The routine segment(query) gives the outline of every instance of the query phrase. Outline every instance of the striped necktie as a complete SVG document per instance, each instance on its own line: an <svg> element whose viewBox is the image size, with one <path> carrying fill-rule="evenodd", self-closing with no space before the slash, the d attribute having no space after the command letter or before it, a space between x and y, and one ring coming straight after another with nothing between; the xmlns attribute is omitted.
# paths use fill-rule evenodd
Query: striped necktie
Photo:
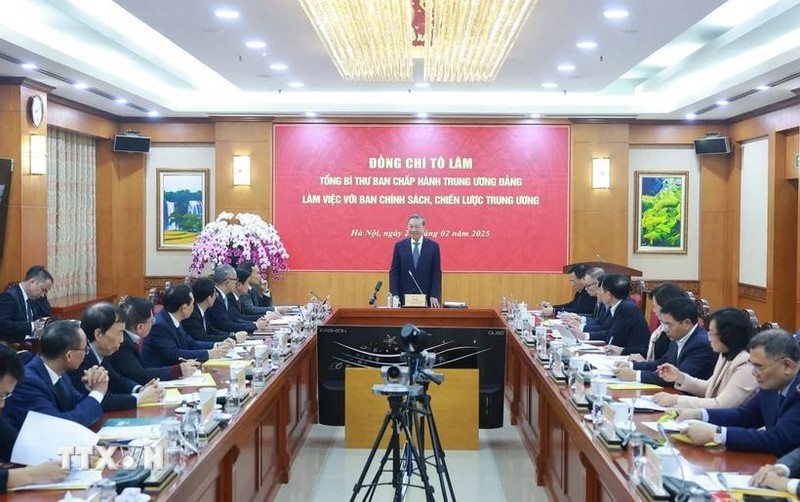
<svg viewBox="0 0 800 502"><path fill-rule="evenodd" d="M413 244L413 250L412 254L413 260L413 264L415 269L417 268L420 252L419 248L420 244L419 241L414 241Z"/></svg>

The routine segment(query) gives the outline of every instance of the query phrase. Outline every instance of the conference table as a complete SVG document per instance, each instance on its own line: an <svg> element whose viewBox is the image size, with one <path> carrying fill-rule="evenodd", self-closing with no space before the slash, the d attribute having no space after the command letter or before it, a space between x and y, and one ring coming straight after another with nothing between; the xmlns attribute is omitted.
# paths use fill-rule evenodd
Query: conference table
<svg viewBox="0 0 800 502"><path fill-rule="evenodd" d="M507 360L505 393L512 424L516 425L524 443L535 464L536 483L545 488L551 501L627 501L642 500L645 496L630 480L629 473L633 471L632 458L627 450L608 450L595 435L592 424L584 419L589 410L578 409L569 402L569 394L566 384L555 382L530 348L517 335L509 334L507 342ZM775 457L769 454L734 452L726 451L724 446L705 448L673 441L680 451L682 466L686 475L712 471L752 473L761 466L775 461ZM636 413L634 419L639 430L658 440L658 434L640 424L644 421L654 421L661 415L656 413ZM613 398L635 397L654 393L658 390L609 391Z"/></svg>
<svg viewBox="0 0 800 502"><path fill-rule="evenodd" d="M252 390L253 395L243 405L241 410L226 427L214 436L198 456L191 457L184 473L178 476L160 493L153 496L154 501L223 501L268 500L274 497L280 485L289 481L291 465L317 415L316 378L316 333L307 338L269 379L263 388ZM0 501L54 501L62 498L64 490L54 491L21 491L0 495ZM108 418L174 416L174 407L152 406L121 412L108 413L103 416L103 422ZM214 367L202 369L211 373L220 388L227 378L228 367ZM79 496L83 490L75 490L74 495ZM100 429L102 421L92 428Z"/></svg>

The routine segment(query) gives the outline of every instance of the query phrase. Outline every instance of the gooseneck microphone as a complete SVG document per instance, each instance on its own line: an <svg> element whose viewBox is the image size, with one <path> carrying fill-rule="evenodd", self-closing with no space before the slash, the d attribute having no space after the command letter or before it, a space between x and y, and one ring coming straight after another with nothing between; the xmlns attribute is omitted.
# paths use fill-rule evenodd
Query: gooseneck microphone
<svg viewBox="0 0 800 502"><path fill-rule="evenodd" d="M415 278L412 271L409 268L408 272L412 279L416 287L420 294L425 294L421 289L421 288Z"/></svg>
<svg viewBox="0 0 800 502"><path fill-rule="evenodd" d="M373 293L371 297L370 295L369 301L369 305L374 305L376 301L378 292L379 292L382 286L382 281L378 281L375 286L374 292Z"/></svg>

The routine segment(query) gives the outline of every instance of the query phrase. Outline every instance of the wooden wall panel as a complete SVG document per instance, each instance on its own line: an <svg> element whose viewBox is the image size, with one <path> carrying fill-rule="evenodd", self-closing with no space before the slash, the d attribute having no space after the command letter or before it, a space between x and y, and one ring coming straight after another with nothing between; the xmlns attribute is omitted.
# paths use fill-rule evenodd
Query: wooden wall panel
<svg viewBox="0 0 800 502"><path fill-rule="evenodd" d="M773 227L774 240L771 248L773 256L773 314L769 321L777 321L780 326L789 327L793 332L796 325L795 313L797 301L795 295L797 275L797 260L798 192L796 180L787 180L785 175L788 164L794 165L794 155L789 159L787 153L787 138L786 134L776 133L775 137L774 162L775 169L774 182L774 196L772 210L774 220Z"/></svg>
<svg viewBox="0 0 800 502"><path fill-rule="evenodd" d="M272 124L268 122L217 122L215 126L216 142L216 211L249 212L257 214L267 221L272 220ZM232 172L234 155L251 155L251 186L233 186L233 177Z"/></svg>
<svg viewBox="0 0 800 502"><path fill-rule="evenodd" d="M713 155L700 157L700 181L701 185L700 210L700 235L699 270L701 289L701 297L707 299L714 308L735 303L734 299L733 276L731 272L732 255L731 246L735 246L738 241L733 241L730 236L733 210L733 206L738 207L738 197L734 200L729 197L729 186L733 169L731 156ZM734 222L738 225L738 219Z"/></svg>
<svg viewBox="0 0 800 502"><path fill-rule="evenodd" d="M139 131L142 136L150 137L152 142L157 143L214 143L215 139L215 128L213 123L209 120L208 122L194 122L188 123L151 121L153 122L127 122L119 124L117 129L118 133L123 133L129 130Z"/></svg>
<svg viewBox="0 0 800 502"><path fill-rule="evenodd" d="M598 255L606 261L627 265L627 229L629 214L627 205L629 160L629 125L578 124L572 127L571 205L570 262L596 260ZM609 157L611 162L611 187L607 189L591 189L591 161L592 157Z"/></svg>
<svg viewBox="0 0 800 502"><path fill-rule="evenodd" d="M797 127L793 129L781 133L784 139L784 144L783 155L785 160L784 165L784 177L787 179L798 179L798 167L796 164L796 157L800 152L800 131Z"/></svg>
<svg viewBox="0 0 800 502"><path fill-rule="evenodd" d="M692 144L694 139L700 138L711 132L717 132L723 135L728 134L728 127L723 124L700 124L694 125L688 124L660 125L650 125L636 124L630 126L630 145L681 145Z"/></svg>
<svg viewBox="0 0 800 502"><path fill-rule="evenodd" d="M59 103L52 103L48 105L46 117L48 124L65 129L100 138L108 139L113 137L117 132L117 124L112 120L79 110L70 107Z"/></svg>

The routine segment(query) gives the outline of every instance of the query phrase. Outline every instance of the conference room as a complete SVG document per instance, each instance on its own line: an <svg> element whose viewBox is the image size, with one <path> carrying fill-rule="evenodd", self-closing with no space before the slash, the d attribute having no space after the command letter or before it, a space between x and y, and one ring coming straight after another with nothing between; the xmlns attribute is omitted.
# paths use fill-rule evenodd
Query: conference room
<svg viewBox="0 0 800 502"><path fill-rule="evenodd" d="M698 304L698 323L672 318L667 322L710 331L709 315L727 306L748 314L754 334L778 327L794 334L798 328L798 167L800 163L800 101L798 97L798 0L632 2L529 0L474 2L411 0L397 4L348 0L281 2L106 0L75 2L32 0L0 9L0 282L15 294L29 332L3 338L36 359L39 334L57 319L81 320L90 305L139 297L154 302L153 323L224 309L248 327L271 311L269 327L223 329L213 343L236 344L254 358L256 346L286 337L287 350L229 423L156 498L198 500L325 500L350 498L391 401L371 386L386 385L379 368L397 365L445 373L444 383L423 386L435 412L455 496L460 500L632 500L642 496L642 486L631 481L632 452L601 443L589 411L571 406L568 382L553 380L536 351L536 327L556 342L565 318L539 312L581 296L593 309L576 315L609 319L629 306L603 305L601 284L572 272L575 264L629 278L630 296L651 332L665 329L653 311L655 290L664 283L675 284ZM752 475L778 457L677 443L686 476L700 469ZM168 291L207 276L216 284L203 299L162 311ZM110 413L88 428L97 433L109 419L172 417L180 403ZM403 326L425 340L433 357L404 364ZM212 275L218 264L252 262L251 277L236 269L218 284ZM3 499L60 499L64 491L10 491ZM227 365L201 365L222 391L231 386ZM613 391L614 398L681 392L667 387ZM434 471L428 468L436 501L447 491ZM68 348L92 351L93 333ZM656 421L661 413L635 413L635 423ZM358 447L348 447L353 427L365 433ZM409 500L426 499L426 489L407 488ZM663 443L660 432L640 426L645 436ZM183 360L157 365L177 373ZM53 279L26 272L41 265ZM457 430L448 417L470 425Z"/></svg>

